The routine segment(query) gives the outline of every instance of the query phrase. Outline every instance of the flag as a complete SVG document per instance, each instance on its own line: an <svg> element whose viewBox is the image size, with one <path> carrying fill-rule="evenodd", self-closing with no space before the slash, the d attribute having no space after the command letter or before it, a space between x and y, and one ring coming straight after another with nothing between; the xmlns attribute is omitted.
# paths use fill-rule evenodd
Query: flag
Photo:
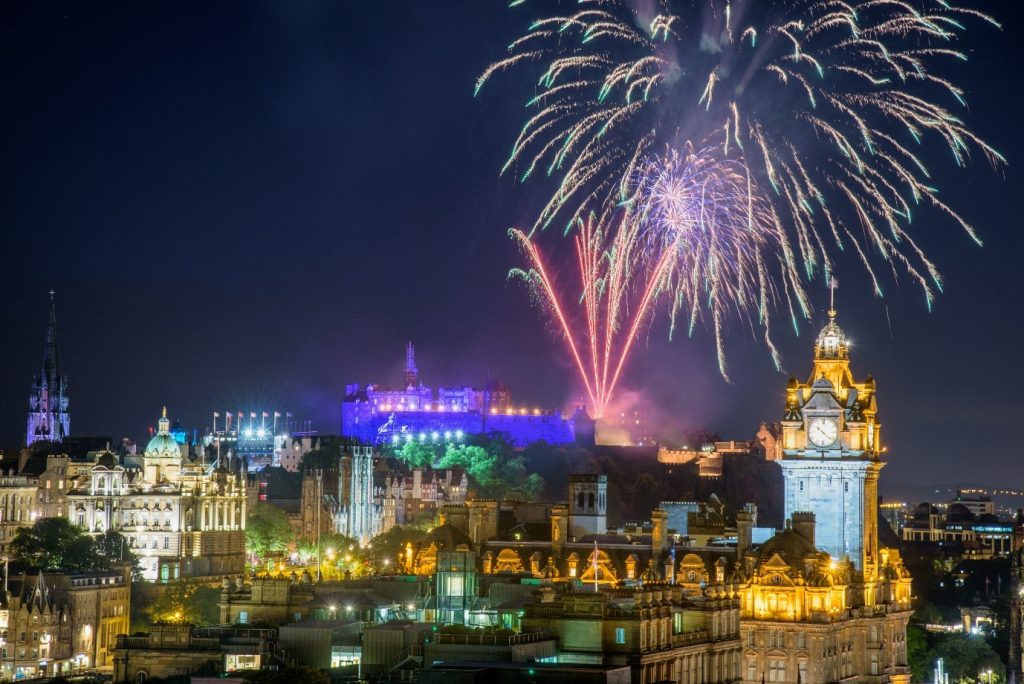
<svg viewBox="0 0 1024 684"><path fill-rule="evenodd" d="M269 416L270 415L266 412L262 412L262 417L265 418Z"/></svg>
<svg viewBox="0 0 1024 684"><path fill-rule="evenodd" d="M275 411L274 414L274 418L280 418L281 416L281 414L280 413Z"/></svg>
<svg viewBox="0 0 1024 684"><path fill-rule="evenodd" d="M254 420L257 416L256 412L250 412L250 417Z"/></svg>
<svg viewBox="0 0 1024 684"><path fill-rule="evenodd" d="M221 415L217 412L213 412L214 418L219 418L220 416Z"/></svg>
<svg viewBox="0 0 1024 684"><path fill-rule="evenodd" d="M290 418L293 417L293 414L289 412L286 412L286 417Z"/></svg>

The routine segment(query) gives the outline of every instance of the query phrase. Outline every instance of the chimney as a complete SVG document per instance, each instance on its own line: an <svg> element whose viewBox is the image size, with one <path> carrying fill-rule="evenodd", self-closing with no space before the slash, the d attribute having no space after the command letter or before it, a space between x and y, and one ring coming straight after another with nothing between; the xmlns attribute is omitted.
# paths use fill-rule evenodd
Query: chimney
<svg viewBox="0 0 1024 684"><path fill-rule="evenodd" d="M792 528L802 537L811 543L811 545L815 545L815 514L812 512L794 512L791 517L792 523Z"/></svg>
<svg viewBox="0 0 1024 684"><path fill-rule="evenodd" d="M658 507L651 512L652 530L651 545L652 543L652 557L657 559L667 547L667 523L668 515L666 511Z"/></svg>
<svg viewBox="0 0 1024 684"><path fill-rule="evenodd" d="M568 507L564 505L556 505L551 508L550 518L551 524L551 539L552 549L556 556L560 556L563 545L566 543L568 531Z"/></svg>
<svg viewBox="0 0 1024 684"><path fill-rule="evenodd" d="M737 561L742 561L744 556L750 549L752 545L752 530L754 523L755 514L749 510L749 505L742 510L736 512L737 539L737 544L736 555Z"/></svg>

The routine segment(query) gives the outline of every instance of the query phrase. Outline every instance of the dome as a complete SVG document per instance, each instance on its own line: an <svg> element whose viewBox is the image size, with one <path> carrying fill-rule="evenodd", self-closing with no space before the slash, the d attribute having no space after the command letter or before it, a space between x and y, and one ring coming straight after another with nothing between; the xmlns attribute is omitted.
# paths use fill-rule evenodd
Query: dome
<svg viewBox="0 0 1024 684"><path fill-rule="evenodd" d="M843 332L835 322L836 311L830 310L828 314L830 319L820 332L817 338L815 348L815 356L819 359L845 359L848 355L848 341Z"/></svg>
<svg viewBox="0 0 1024 684"><path fill-rule="evenodd" d="M946 522L975 522L975 517L968 507L960 503L953 503L948 507L946 515Z"/></svg>
<svg viewBox="0 0 1024 684"><path fill-rule="evenodd" d="M156 435L149 441L144 454L147 457L167 457L180 458L181 452L179 445L169 431L169 421L166 414L166 407L164 407L162 416L158 422L158 430Z"/></svg>
<svg viewBox="0 0 1024 684"><path fill-rule="evenodd" d="M428 545L432 543L439 549L452 550L457 550L459 546L464 546L472 548L472 541L467 535L450 523L448 523L435 527L427 536L423 544Z"/></svg>
<svg viewBox="0 0 1024 684"><path fill-rule="evenodd" d="M928 520L929 515L938 514L938 509L934 506L926 502L917 505L914 510L913 517L915 520L926 521Z"/></svg>
<svg viewBox="0 0 1024 684"><path fill-rule="evenodd" d="M779 532L764 543L761 548L758 563L762 564L771 559L773 555L778 554L790 567L800 567L808 556L815 556L819 553L812 543L791 527Z"/></svg>

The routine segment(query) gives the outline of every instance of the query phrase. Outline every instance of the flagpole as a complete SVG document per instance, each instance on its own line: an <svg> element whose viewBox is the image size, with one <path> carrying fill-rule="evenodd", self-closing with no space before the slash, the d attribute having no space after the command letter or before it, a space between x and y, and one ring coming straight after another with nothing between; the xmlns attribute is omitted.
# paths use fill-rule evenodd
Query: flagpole
<svg viewBox="0 0 1024 684"><path fill-rule="evenodd" d="M596 537L594 543L593 563L594 583L594 588L596 594L599 591L598 578L598 545Z"/></svg>

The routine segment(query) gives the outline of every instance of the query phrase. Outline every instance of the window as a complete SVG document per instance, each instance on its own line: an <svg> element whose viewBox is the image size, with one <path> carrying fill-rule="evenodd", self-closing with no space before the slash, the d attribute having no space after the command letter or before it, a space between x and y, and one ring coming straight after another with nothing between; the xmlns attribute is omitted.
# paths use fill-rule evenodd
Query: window
<svg viewBox="0 0 1024 684"><path fill-rule="evenodd" d="M746 679L749 681L756 681L756 660L753 658L748 658L746 662L747 662L746 671Z"/></svg>
<svg viewBox="0 0 1024 684"><path fill-rule="evenodd" d="M799 491L804 491L804 481L802 480L800 481L799 482Z"/></svg>
<svg viewBox="0 0 1024 684"><path fill-rule="evenodd" d="M774 658L769 660L769 672L768 681L775 682L780 682L785 681L785 661L782 659Z"/></svg>
<svg viewBox="0 0 1024 684"><path fill-rule="evenodd" d="M803 632L798 632L796 636L797 646L798 649L806 649L806 634Z"/></svg>
<svg viewBox="0 0 1024 684"><path fill-rule="evenodd" d="M849 492L849 484L848 482L844 482L844 492L847 493Z"/></svg>
<svg viewBox="0 0 1024 684"><path fill-rule="evenodd" d="M163 540L163 548L165 549L169 549L169 537L165 536Z"/></svg>
<svg viewBox="0 0 1024 684"><path fill-rule="evenodd" d="M751 629L747 634L747 647L755 647L755 632Z"/></svg>
<svg viewBox="0 0 1024 684"><path fill-rule="evenodd" d="M240 611L238 621L241 624L248 624L249 620L249 616L248 611Z"/></svg>
<svg viewBox="0 0 1024 684"><path fill-rule="evenodd" d="M877 653L872 653L871 656L870 671L872 675L879 675L879 659Z"/></svg>
<svg viewBox="0 0 1024 684"><path fill-rule="evenodd" d="M615 629L615 643L621 645L626 643L625 628L619 627Z"/></svg>
<svg viewBox="0 0 1024 684"><path fill-rule="evenodd" d="M800 682L807 682L807 660L799 660L798 663L798 677Z"/></svg>

